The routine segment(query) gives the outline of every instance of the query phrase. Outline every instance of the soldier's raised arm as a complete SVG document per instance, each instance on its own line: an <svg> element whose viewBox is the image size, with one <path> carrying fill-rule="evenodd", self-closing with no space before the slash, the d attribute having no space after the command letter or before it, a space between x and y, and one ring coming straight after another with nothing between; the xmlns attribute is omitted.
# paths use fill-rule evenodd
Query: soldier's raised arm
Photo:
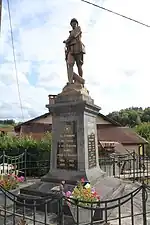
<svg viewBox="0 0 150 225"><path fill-rule="evenodd" d="M72 36L76 37L75 38L79 36L80 34L81 36L82 31L81 33L81 28L82 27L78 26L72 31Z"/></svg>
<svg viewBox="0 0 150 225"><path fill-rule="evenodd" d="M70 31L70 34L67 40L65 41L64 42L64 43L68 43L75 38L76 38L80 35L81 35L82 32L80 26L77 26L74 30Z"/></svg>

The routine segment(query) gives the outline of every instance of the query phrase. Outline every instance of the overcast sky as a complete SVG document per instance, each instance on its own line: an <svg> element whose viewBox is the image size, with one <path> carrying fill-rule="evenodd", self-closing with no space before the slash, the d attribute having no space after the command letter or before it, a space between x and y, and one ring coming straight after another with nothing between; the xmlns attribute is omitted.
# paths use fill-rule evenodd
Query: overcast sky
<svg viewBox="0 0 150 225"><path fill-rule="evenodd" d="M41 114L47 112L45 106L48 102L48 94L58 94L66 84L67 80L66 67L64 57L64 47L63 40L67 38L70 27L69 23L72 17L77 18L82 29L83 33L83 41L86 46L86 52L84 68L84 77L86 81L86 86L90 92L90 95L95 99L95 103L102 108L102 113L106 114L113 111L132 106L140 106L145 107L149 106L150 93L149 88L150 84L150 28L145 27L102 10L77 0L10 0L10 5L12 20L17 67L21 96L23 107L23 112L25 119L32 118ZM15 118L22 121L22 116L19 102L12 50L11 42L9 21L6 0L3 0L2 21L2 27L0 43L0 118ZM133 18L141 21L150 25L150 0L92 0L90 1Z"/></svg>

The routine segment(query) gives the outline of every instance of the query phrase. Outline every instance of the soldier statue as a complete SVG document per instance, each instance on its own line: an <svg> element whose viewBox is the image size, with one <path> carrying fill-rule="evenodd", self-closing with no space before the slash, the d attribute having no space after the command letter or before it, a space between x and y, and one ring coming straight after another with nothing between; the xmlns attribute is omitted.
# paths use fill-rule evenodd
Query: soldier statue
<svg viewBox="0 0 150 225"><path fill-rule="evenodd" d="M75 76L78 81L80 80L84 80L82 79L83 75L83 69L82 71L83 60L83 56L85 53L85 47L81 40L81 36L82 32L77 20L78 19L73 18L70 23L72 30L68 32L71 34L69 35L68 39L63 42L64 43L66 44L65 54L66 58L67 69L68 75L68 80L69 84L73 83L74 80L75 82ZM76 63L78 71L78 75L74 73L73 68L75 63ZM78 76L81 79L77 79Z"/></svg>

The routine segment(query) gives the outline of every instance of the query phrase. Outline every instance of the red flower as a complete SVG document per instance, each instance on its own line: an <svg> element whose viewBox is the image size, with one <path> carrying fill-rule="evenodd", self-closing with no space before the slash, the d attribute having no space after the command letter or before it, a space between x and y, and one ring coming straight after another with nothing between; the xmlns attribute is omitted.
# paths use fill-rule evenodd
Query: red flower
<svg viewBox="0 0 150 225"><path fill-rule="evenodd" d="M100 200L100 196L97 196L97 199Z"/></svg>
<svg viewBox="0 0 150 225"><path fill-rule="evenodd" d="M95 193L94 191L93 196L96 197L97 195L96 191Z"/></svg>
<svg viewBox="0 0 150 225"><path fill-rule="evenodd" d="M85 179L83 178L81 178L81 182L84 183L85 181Z"/></svg>

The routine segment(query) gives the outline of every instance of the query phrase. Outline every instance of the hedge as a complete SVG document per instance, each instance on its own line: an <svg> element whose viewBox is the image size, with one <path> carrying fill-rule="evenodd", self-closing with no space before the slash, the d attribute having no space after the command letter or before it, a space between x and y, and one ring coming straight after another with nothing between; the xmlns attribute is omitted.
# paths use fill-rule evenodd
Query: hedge
<svg viewBox="0 0 150 225"><path fill-rule="evenodd" d="M5 154L17 155L22 153L26 150L32 154L36 154L35 153L40 151L44 151L48 152L51 151L51 133L47 132L43 137L41 140L36 140L32 138L32 134L31 136L15 136L5 135L1 137L0 138L0 151L4 151L7 153Z"/></svg>
<svg viewBox="0 0 150 225"><path fill-rule="evenodd" d="M1 156L5 150L5 155L12 156L16 156L27 151L27 155L26 153L23 159L26 164L27 171L27 175L32 176L41 176L48 172L50 164L50 160L51 142L51 133L45 133L45 134L41 140L36 140L32 138L32 134L31 136L19 136L21 137L15 136L5 135L0 137L0 154ZM4 162L3 161L3 158L1 158L0 163Z"/></svg>

